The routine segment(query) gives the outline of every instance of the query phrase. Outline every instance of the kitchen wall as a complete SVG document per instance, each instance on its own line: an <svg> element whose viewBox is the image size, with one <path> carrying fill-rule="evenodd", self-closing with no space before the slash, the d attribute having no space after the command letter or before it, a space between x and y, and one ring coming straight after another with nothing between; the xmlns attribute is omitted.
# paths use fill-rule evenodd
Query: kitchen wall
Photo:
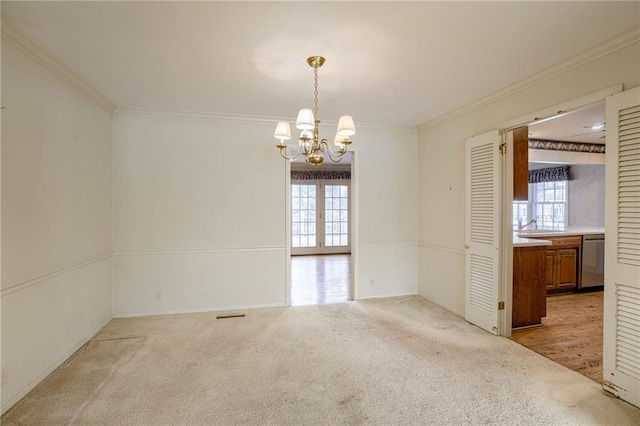
<svg viewBox="0 0 640 426"><path fill-rule="evenodd" d="M611 43L608 48L577 58L561 72L548 71L534 83L515 88L510 92L446 119L423 125L419 129L419 217L420 261L419 294L463 317L465 309L465 234L465 165L464 145L467 138L498 128L501 123L620 83L627 89L639 86L640 44L636 37L617 43Z"/></svg>
<svg viewBox="0 0 640 426"><path fill-rule="evenodd" d="M113 309L116 316L280 306L286 305L286 254L285 229L286 163L279 155L272 137L275 122L211 116L122 110L115 115L114 126L114 278ZM354 139L354 194L356 211L361 213L355 237L359 243L354 253L355 275L368 284L356 289L356 298L417 293L417 160L417 138L415 130L361 128ZM321 129L329 135L333 128Z"/></svg>
<svg viewBox="0 0 640 426"><path fill-rule="evenodd" d="M604 227L605 187L605 165L584 165L580 164L571 166L573 180L569 181L567 190L568 192L568 226Z"/></svg>
<svg viewBox="0 0 640 426"><path fill-rule="evenodd" d="M68 83L35 60L37 48L21 50L5 38L6 27L3 22L2 63L2 169L2 269L1 280L2 366L7 378L2 388L2 412L6 410L97 332L111 317L111 159L112 115ZM55 60L47 58L43 63L54 64Z"/></svg>

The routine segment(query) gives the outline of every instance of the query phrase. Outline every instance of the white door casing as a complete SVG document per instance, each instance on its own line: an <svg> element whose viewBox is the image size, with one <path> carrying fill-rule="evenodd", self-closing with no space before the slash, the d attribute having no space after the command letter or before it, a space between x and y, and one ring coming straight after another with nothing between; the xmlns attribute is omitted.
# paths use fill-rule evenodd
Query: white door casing
<svg viewBox="0 0 640 426"><path fill-rule="evenodd" d="M603 385L606 390L635 405L640 407L640 87L606 98L606 191L605 230L607 242L605 246L605 291L604 312Z"/></svg>
<svg viewBox="0 0 640 426"><path fill-rule="evenodd" d="M467 139L465 148L466 172L466 238L465 319L493 334L499 334L498 314L500 255L501 199L501 180L500 133L497 130Z"/></svg>

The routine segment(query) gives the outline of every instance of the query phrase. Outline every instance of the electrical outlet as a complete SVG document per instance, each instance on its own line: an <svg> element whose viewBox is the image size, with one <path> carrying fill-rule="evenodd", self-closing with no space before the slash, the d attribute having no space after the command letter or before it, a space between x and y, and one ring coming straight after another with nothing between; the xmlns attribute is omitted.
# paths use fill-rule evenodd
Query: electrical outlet
<svg viewBox="0 0 640 426"><path fill-rule="evenodd" d="M6 364L0 368L0 386L4 386L8 381L9 380L8 371L8 364Z"/></svg>
<svg viewBox="0 0 640 426"><path fill-rule="evenodd" d="M370 286L374 286L374 280L372 280L374 279L370 280Z"/></svg>
<svg viewBox="0 0 640 426"><path fill-rule="evenodd" d="M162 301L161 300L161 294L159 290L156 290L154 294L154 298L156 302Z"/></svg>

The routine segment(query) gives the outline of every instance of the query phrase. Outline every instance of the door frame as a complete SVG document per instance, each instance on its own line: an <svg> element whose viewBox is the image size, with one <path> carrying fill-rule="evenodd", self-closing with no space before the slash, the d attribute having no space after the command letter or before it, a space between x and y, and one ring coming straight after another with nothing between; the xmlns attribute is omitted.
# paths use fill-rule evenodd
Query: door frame
<svg viewBox="0 0 640 426"><path fill-rule="evenodd" d="M359 299L359 157L354 146L352 144L349 150L351 157L350 206L350 241L351 263L351 292L354 301ZM285 161L284 174L285 172L285 212L284 216L285 224L285 302L286 306L291 306L291 262L292 252L291 241L292 237L291 216L291 161Z"/></svg>
<svg viewBox="0 0 640 426"><path fill-rule="evenodd" d="M503 228L501 245L502 257L502 274L499 285L501 300L504 301L505 310L504 314L499 316L499 336L511 337L513 281L512 277L513 261L512 219L513 211L512 205L513 201L513 140L509 141L508 132L520 126L526 126L554 118L597 103L604 102L607 97L623 91L623 84L619 84L558 104L541 109L503 122L497 126L508 149L503 160L504 169L502 186L503 190L502 216Z"/></svg>

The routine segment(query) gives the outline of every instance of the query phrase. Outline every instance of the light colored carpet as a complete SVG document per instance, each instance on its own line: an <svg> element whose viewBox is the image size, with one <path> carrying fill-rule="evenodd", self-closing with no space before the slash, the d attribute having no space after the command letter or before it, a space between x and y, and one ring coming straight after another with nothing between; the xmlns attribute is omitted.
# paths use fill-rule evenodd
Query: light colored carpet
<svg viewBox="0 0 640 426"><path fill-rule="evenodd" d="M519 425L574 424L640 425L640 409L607 395L596 382L534 353L509 339L494 337L421 298L416 296L339 304L244 311L246 318L217 319L215 314L193 314L112 320L94 339L34 391L3 416L2 424L107 424L111 425L176 424L205 425L260 424L352 425L365 424L500 424Z"/></svg>

